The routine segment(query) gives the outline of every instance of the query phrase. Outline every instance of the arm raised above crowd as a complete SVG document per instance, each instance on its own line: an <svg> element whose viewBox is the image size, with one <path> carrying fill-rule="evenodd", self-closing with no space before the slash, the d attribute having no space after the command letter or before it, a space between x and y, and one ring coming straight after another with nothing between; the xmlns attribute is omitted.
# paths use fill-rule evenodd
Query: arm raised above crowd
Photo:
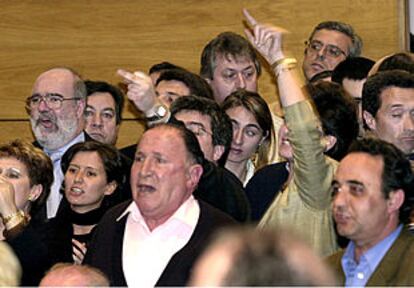
<svg viewBox="0 0 414 288"><path fill-rule="evenodd" d="M264 24L260 23L244 8L243 13L249 26L245 31L246 35L250 42L255 48L264 58L272 68L276 76L280 99L282 107L286 107L306 99L307 97L305 92L300 88L305 84L301 81L296 68L296 60L292 58L286 58L282 45L283 35L287 33L288 31L280 27L269 24Z"/></svg>

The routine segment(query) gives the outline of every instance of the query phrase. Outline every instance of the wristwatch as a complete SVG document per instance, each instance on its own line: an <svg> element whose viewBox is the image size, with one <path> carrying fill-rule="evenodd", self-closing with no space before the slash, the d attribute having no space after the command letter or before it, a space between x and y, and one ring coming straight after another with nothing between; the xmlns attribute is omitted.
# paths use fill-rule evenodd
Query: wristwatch
<svg viewBox="0 0 414 288"><path fill-rule="evenodd" d="M148 122L152 122L160 120L164 118L168 113L168 109L165 105L161 104L157 104L156 106L152 108L153 111L155 115L154 116L146 117L146 118Z"/></svg>

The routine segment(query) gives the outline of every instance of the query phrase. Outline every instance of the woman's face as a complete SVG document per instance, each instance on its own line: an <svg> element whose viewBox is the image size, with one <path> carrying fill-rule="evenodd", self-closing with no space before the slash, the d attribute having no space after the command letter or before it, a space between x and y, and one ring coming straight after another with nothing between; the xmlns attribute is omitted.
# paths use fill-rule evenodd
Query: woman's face
<svg viewBox="0 0 414 288"><path fill-rule="evenodd" d="M65 185L65 195L73 210L79 213L85 213L94 209L99 208L105 195L112 194L116 187L113 183L107 183L107 179L102 160L97 152L87 152L78 152L72 159L66 172L64 181Z"/></svg>
<svg viewBox="0 0 414 288"><path fill-rule="evenodd" d="M14 198L17 209L20 209L28 212L27 209L29 206L29 198L34 201L40 194L35 193L35 189L30 186L30 180L27 167L23 162L13 157L2 157L0 160L0 175L4 180L12 185L14 189Z"/></svg>
<svg viewBox="0 0 414 288"><path fill-rule="evenodd" d="M228 157L228 161L235 162L244 162L251 158L264 138L263 131L256 120L253 114L245 108L241 106L237 106L226 110L226 114L231 118L233 130L233 138L230 152Z"/></svg>
<svg viewBox="0 0 414 288"><path fill-rule="evenodd" d="M278 147L279 155L287 160L292 160L293 158L293 150L288 138L288 134L289 132L287 127L285 123L280 127L278 135Z"/></svg>

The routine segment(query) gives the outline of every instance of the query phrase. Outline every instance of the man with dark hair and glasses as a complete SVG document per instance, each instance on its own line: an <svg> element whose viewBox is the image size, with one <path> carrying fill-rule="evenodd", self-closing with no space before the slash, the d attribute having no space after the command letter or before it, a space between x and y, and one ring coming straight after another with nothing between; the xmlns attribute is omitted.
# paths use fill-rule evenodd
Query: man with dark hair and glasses
<svg viewBox="0 0 414 288"><path fill-rule="evenodd" d="M63 176L60 166L60 161L61 157L68 148L76 143L85 141L89 137L83 132L84 124L84 114L86 94L85 84L78 73L71 69L62 67L57 67L46 71L37 78L33 87L31 96L26 99L26 108L30 118L32 131L36 140L35 144L43 149L49 156L52 160L54 167L54 181L46 205L45 214L38 217L42 219L51 218L55 216L62 197L59 192L63 178Z"/></svg>
<svg viewBox="0 0 414 288"><path fill-rule="evenodd" d="M326 70L333 70L340 62L349 57L356 57L361 54L362 46L362 40L355 32L352 26L348 24L336 21L326 21L318 24L313 30L308 40L305 42L306 46L304 55L303 66L302 66L304 74L307 80L311 79L316 74Z"/></svg>

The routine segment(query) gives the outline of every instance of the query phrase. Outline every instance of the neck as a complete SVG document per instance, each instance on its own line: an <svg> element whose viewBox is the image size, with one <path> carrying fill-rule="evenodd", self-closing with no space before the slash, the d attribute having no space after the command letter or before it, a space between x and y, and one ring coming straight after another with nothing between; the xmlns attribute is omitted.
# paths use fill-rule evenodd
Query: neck
<svg viewBox="0 0 414 288"><path fill-rule="evenodd" d="M86 225L88 226L82 225L72 224L73 226L74 235L82 235L89 234L91 231L96 225Z"/></svg>
<svg viewBox="0 0 414 288"><path fill-rule="evenodd" d="M225 166L225 168L232 172L243 184L246 177L247 171L247 160L245 160L241 162L235 162L228 160L227 159Z"/></svg>
<svg viewBox="0 0 414 288"><path fill-rule="evenodd" d="M384 239L397 229L399 223L398 220L398 214L397 216L396 222L393 218L393 220L388 222L388 224L380 231L371 237L363 239L353 240L355 244L355 248L354 257L355 261L359 263L360 257L367 251L371 248L373 247Z"/></svg>

